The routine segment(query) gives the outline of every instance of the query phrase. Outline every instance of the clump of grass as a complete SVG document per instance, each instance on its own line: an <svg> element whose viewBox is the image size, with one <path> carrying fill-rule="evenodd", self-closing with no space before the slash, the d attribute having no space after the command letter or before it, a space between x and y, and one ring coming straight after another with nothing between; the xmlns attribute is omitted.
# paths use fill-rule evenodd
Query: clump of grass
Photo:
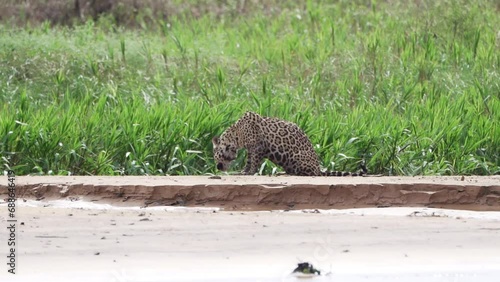
<svg viewBox="0 0 500 282"><path fill-rule="evenodd" d="M181 14L164 19L142 17L138 29L126 29L107 17L71 26L52 26L47 23L37 26L16 27L5 23L0 26L0 103L0 156L3 167L16 170L16 174L153 175L201 174L215 172L211 150L211 137L222 132L248 110L293 121L307 132L328 170L356 170L361 160L366 160L370 172L391 175L464 174L500 174L500 60L496 38L500 21L496 14L494 1L475 2L438 0L409 3L347 1L275 2L265 14L255 7L239 7L241 13L225 10L193 17ZM273 173L276 168L269 162L262 167L262 173ZM235 163L242 164L243 153Z"/></svg>

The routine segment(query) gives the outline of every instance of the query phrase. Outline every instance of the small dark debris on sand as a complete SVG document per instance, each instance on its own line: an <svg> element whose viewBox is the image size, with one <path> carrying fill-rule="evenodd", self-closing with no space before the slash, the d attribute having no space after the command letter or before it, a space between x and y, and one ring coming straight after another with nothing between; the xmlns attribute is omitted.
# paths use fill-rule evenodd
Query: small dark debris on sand
<svg viewBox="0 0 500 282"><path fill-rule="evenodd" d="M313 267L313 265L307 262L302 262L304 263L298 263L298 265L293 272L294 273L306 274L317 275L321 275L321 272Z"/></svg>

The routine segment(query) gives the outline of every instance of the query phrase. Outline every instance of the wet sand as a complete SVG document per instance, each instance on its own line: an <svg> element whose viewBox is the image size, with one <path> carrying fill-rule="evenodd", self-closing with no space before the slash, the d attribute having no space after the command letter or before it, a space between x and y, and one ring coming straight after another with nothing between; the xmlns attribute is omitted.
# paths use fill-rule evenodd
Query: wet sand
<svg viewBox="0 0 500 282"><path fill-rule="evenodd" d="M17 238L18 247L17 276L8 274L6 263L0 273L1 281L298 281L290 274L298 262L308 261L324 274L310 281L496 281L500 275L500 211L500 177L351 177L335 178L228 176L213 180L207 176L193 177L16 177L16 185L18 198L16 215L18 219ZM2 226L7 226L7 193L4 185L0 190L0 218ZM434 209L430 207L451 207L456 209ZM9 250L4 242L1 254Z"/></svg>
<svg viewBox="0 0 500 282"><path fill-rule="evenodd" d="M500 242L500 213L406 208L334 210L235 212L210 209L158 207L152 208L121 208L86 202L62 200L49 202L28 200L18 208L18 218L23 224L18 231L18 273L15 278L6 274L5 267L0 276L2 281L297 281L289 275L299 261L308 261L327 274L311 281L441 281L432 279L447 277L455 281L494 281L500 274ZM4 216L1 224L6 225ZM0 207L5 209L5 202Z"/></svg>

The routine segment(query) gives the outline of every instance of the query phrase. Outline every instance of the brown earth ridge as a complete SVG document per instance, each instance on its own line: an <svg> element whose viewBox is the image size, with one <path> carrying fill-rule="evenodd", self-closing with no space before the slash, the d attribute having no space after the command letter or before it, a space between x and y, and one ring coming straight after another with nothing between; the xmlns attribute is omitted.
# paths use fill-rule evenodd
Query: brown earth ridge
<svg viewBox="0 0 500 282"><path fill-rule="evenodd" d="M61 199L91 201L101 203L109 203L120 206L157 206L220 207L226 210L327 209L339 209L369 207L425 207L500 211L500 176L446 176L392 177L307 177L281 176L276 177L262 176L136 176L16 176L16 198L21 199L52 200ZM7 181L0 183L0 197L7 198Z"/></svg>

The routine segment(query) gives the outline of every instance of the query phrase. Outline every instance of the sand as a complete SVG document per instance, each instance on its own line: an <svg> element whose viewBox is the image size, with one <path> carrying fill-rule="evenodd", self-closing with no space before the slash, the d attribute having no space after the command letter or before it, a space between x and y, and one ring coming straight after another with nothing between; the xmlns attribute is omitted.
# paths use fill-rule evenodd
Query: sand
<svg viewBox="0 0 500 282"><path fill-rule="evenodd" d="M241 209L233 209L228 198L211 207L216 201L171 206L152 206L142 208L140 197L150 191L157 193L176 180L180 190L214 189L218 194L224 187L234 195L234 187L256 189L297 189L296 195L307 195L307 189L318 190L310 182L336 190L341 185L378 185L372 187L402 184L404 189L390 186L395 196L382 199L395 199L416 185L426 185L439 191L446 189L443 183L481 199L488 190L490 196L495 196L499 178L446 178L442 181L437 178L398 179L394 178L343 178L314 180L286 177L259 177L210 179L214 185L202 185L200 178L180 178L138 178L134 177L54 178L18 177L16 181L20 191L25 193L19 200L16 215L18 219L17 241L18 245L16 275L8 274L5 262L0 269L0 281L305 281L289 275L298 262L307 261L323 272L321 276L307 281L497 281L500 274L500 211L485 211L434 209L417 204L413 207L357 208L316 208L304 210L295 207L278 210L249 209L240 202ZM143 189L136 200L122 201L124 196L113 198L106 195L116 195L116 187ZM7 202L0 200L0 212L1 226L7 226ZM3 234L0 252L6 261L6 238ZM474 203L478 206L495 207L495 201L486 201ZM234 198L248 205L258 197ZM475 188L483 192L474 193Z"/></svg>

